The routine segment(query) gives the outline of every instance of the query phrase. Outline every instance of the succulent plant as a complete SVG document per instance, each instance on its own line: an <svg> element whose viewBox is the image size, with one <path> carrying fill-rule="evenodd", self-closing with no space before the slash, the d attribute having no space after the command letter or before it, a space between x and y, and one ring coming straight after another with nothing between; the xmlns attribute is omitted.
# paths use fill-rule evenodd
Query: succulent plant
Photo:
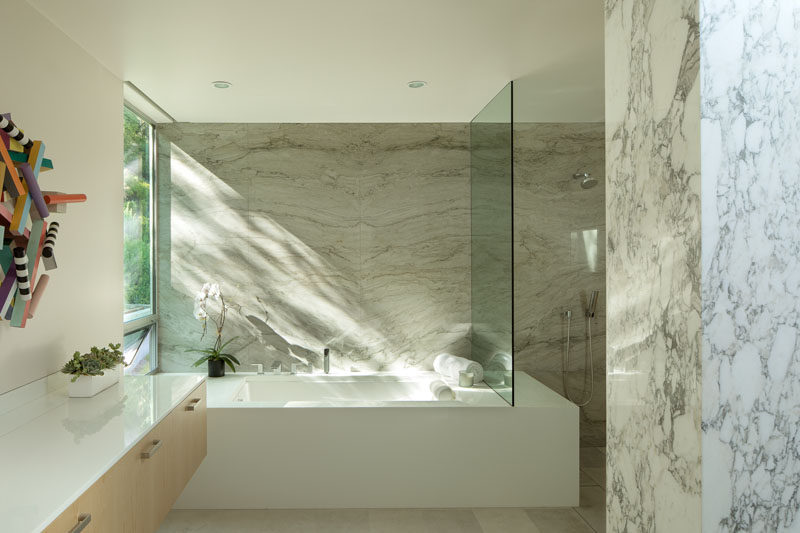
<svg viewBox="0 0 800 533"><path fill-rule="evenodd" d="M73 375L72 382L76 381L80 375L89 376L93 376L104 375L104 370L113 368L120 364L124 364L123 354L120 350L120 344L115 344L111 343L106 347L102 348L92 347L88 353L82 354L78 351L75 352L70 360L66 362L62 369L62 373Z"/></svg>

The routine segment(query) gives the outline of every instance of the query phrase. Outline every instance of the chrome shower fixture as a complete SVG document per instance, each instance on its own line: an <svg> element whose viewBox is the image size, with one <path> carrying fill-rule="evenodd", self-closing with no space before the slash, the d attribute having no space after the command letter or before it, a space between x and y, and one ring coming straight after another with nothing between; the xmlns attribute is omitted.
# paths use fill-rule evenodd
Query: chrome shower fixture
<svg viewBox="0 0 800 533"><path fill-rule="evenodd" d="M586 311L586 318L593 318L596 312L596 308L599 292L598 290L593 290L589 299L588 305Z"/></svg>
<svg viewBox="0 0 800 533"><path fill-rule="evenodd" d="M586 172L582 172L576 173L573 176L574 179L581 179L581 187L584 189L588 189L594 187L598 182L597 178L592 177L590 173Z"/></svg>

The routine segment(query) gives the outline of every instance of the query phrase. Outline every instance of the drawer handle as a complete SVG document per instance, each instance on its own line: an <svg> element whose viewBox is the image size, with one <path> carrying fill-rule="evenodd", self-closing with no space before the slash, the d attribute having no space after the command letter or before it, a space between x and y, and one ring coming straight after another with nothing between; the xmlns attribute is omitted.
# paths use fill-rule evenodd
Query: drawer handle
<svg viewBox="0 0 800 533"><path fill-rule="evenodd" d="M69 533L79 533L85 529L87 525L91 522L91 514L79 514L78 521L77 525L70 530Z"/></svg>
<svg viewBox="0 0 800 533"><path fill-rule="evenodd" d="M152 457L158 451L162 444L162 440L154 440L150 449L142 453L141 456L144 459L148 459Z"/></svg>
<svg viewBox="0 0 800 533"><path fill-rule="evenodd" d="M189 405L186 406L186 410L189 411L195 411L196 406L198 405L201 400L200 398L195 398L190 401Z"/></svg>

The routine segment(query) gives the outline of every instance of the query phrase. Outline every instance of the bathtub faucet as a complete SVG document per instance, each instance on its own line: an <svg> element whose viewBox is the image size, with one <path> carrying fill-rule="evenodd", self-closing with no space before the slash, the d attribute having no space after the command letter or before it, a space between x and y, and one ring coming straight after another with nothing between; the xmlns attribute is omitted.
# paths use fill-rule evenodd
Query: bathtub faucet
<svg viewBox="0 0 800 533"><path fill-rule="evenodd" d="M324 371L325 374L329 374L330 368L330 352L329 348L325 348L324 351L323 359Z"/></svg>

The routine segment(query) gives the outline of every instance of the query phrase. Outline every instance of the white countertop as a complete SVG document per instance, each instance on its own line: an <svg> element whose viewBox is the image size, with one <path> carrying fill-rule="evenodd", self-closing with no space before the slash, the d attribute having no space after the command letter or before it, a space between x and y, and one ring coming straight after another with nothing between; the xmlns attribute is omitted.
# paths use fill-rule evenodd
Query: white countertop
<svg viewBox="0 0 800 533"><path fill-rule="evenodd" d="M122 382L91 398L68 398L66 388L61 388L0 414L0 530L4 533L24 533L41 531L112 466L192 391L205 377L198 374L160 374L151 376L125 376Z"/></svg>

